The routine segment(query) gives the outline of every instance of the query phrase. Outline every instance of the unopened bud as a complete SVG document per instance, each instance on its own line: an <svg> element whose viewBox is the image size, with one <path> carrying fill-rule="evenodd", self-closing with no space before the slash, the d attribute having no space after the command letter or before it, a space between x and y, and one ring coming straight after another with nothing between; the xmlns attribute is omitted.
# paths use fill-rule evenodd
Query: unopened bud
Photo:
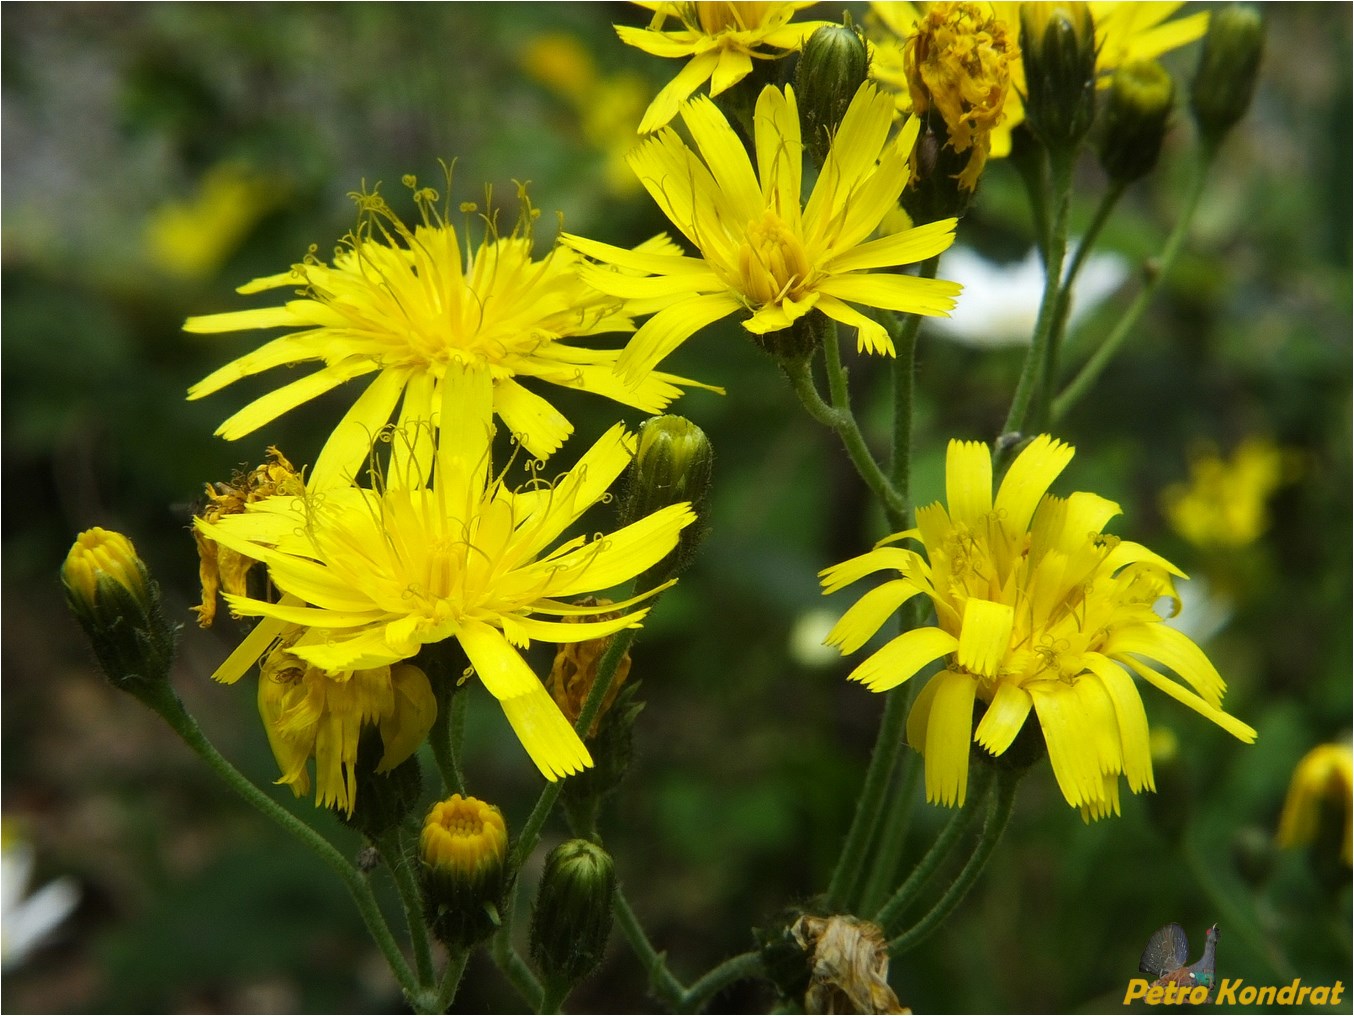
<svg viewBox="0 0 1354 1016"><path fill-rule="evenodd" d="M547 856L533 912L530 941L532 959L548 982L570 987L592 972L601 961L612 924L612 907L616 884L613 861L606 851L586 840L574 839L559 845Z"/></svg>
<svg viewBox="0 0 1354 1016"><path fill-rule="evenodd" d="M713 459L712 446L702 429L681 416L665 415L648 419L639 430L637 451L629 473L623 519L628 525L670 505L689 502L698 519L682 531L676 548L665 558L642 575L636 585L641 589L650 588L681 572L688 566L707 530L707 506Z"/></svg>
<svg viewBox="0 0 1354 1016"><path fill-rule="evenodd" d="M830 149L831 142L851 101L868 76L869 54L862 33L848 18L846 24L826 26L817 30L806 43L796 68L795 91L799 106L802 136L814 164L821 169Z"/></svg>
<svg viewBox="0 0 1354 1016"><path fill-rule="evenodd" d="M1115 71L1109 89L1099 150L1100 163L1113 182L1128 184L1144 176L1153 169L1158 159L1174 100L1174 83L1168 72L1154 60L1128 63Z"/></svg>
<svg viewBox="0 0 1354 1016"><path fill-rule="evenodd" d="M126 535L95 527L79 535L60 570L69 605L89 639L102 670L115 686L138 695L167 682L177 631L164 617L159 590Z"/></svg>
<svg viewBox="0 0 1354 1016"><path fill-rule="evenodd" d="M1203 44L1200 60L1191 88L1191 105L1201 138L1210 149L1215 149L1248 109L1253 96L1264 44L1264 24L1259 12L1250 6L1235 5L1213 12Z"/></svg>
<svg viewBox="0 0 1354 1016"><path fill-rule="evenodd" d="M505 869L508 835L500 810L475 798L455 794L433 806L426 817L419 844L425 909L429 926L450 950L464 949L488 937L500 925L500 912L509 877Z"/></svg>
<svg viewBox="0 0 1354 1016"><path fill-rule="evenodd" d="M1026 80L1026 121L1047 148L1059 150L1071 150L1084 138L1094 118L1094 102L1096 51L1094 24L1088 5L1084 2L1024 3L1020 5L1021 36L1020 41Z"/></svg>

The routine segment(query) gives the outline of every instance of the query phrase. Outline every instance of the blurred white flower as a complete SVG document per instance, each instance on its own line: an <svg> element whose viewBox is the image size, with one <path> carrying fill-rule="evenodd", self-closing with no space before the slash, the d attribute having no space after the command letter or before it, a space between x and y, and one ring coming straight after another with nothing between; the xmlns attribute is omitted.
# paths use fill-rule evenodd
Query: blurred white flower
<svg viewBox="0 0 1354 1016"><path fill-rule="evenodd" d="M1235 606L1226 594L1214 590L1206 579L1197 577L1187 581L1176 581L1175 587L1181 603L1180 612L1173 617L1168 617L1170 606L1169 598L1163 598L1158 604L1157 609L1165 619L1165 623L1183 633L1201 647L1221 632L1231 620Z"/></svg>
<svg viewBox="0 0 1354 1016"><path fill-rule="evenodd" d="M0 966L7 969L20 965L71 913L77 905L80 893L76 880L70 876L56 879L31 894L27 893L34 866L34 856L32 846L6 832L0 838Z"/></svg>
<svg viewBox="0 0 1354 1016"><path fill-rule="evenodd" d="M824 608L813 608L797 616L790 633L788 649L791 657L795 662L807 668L821 668L839 662L841 658L840 652L834 648L824 645L824 640L837 620L837 613Z"/></svg>
<svg viewBox="0 0 1354 1016"><path fill-rule="evenodd" d="M965 287L950 318L935 318L927 325L950 339L975 347L1026 346L1031 340L1043 293L1045 275L1041 257L1034 249L1019 263L993 263L968 248L955 246L943 256L940 268L944 278L959 282ZM1068 332L1094 308L1118 289L1130 273L1126 259L1114 253L1091 254L1080 270L1076 281L1067 327Z"/></svg>

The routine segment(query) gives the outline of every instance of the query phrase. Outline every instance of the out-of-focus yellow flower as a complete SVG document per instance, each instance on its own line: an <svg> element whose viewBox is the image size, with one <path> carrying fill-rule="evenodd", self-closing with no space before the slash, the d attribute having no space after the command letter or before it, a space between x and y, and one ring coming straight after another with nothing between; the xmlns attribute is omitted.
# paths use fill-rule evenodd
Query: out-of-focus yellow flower
<svg viewBox="0 0 1354 1016"><path fill-rule="evenodd" d="M1015 459L993 498L991 452L981 442L950 442L946 470L947 501L917 509L917 527L882 540L874 550L822 572L828 594L877 571L894 570L899 576L867 593L844 614L825 641L847 653L860 649L906 601L924 594L936 609L937 625L904 632L873 654L849 676L877 692L896 687L939 658L948 661L918 695L907 722L908 742L924 755L927 799L952 806L964 802L972 742L996 757L1006 753L1032 713L1043 733L1055 777L1067 801L1092 819L1119 812L1119 775L1135 793L1154 787L1147 718L1131 672L1248 744L1256 731L1220 709L1225 683L1203 651L1189 638L1165 624L1153 607L1161 597L1176 598L1171 576L1184 577L1176 567L1145 547L1101 532L1120 507L1093 493L1077 492L1064 499L1046 492L1074 455L1072 448L1045 435L1037 438ZM926 555L891 544L901 541L919 543ZM1178 681L1148 665L1149 659L1178 674ZM974 729L974 706L986 705Z"/></svg>
<svg viewBox="0 0 1354 1016"><path fill-rule="evenodd" d="M1099 87L1107 87L1110 73L1123 63L1154 58L1203 37L1209 23L1207 11L1171 20L1171 16L1184 4L1174 2L1092 2L1088 5L1095 24L1096 70ZM904 46L934 5L923 2L912 3L899 0L875 0L871 4L872 17L867 21L873 45L871 76L892 91L903 113L912 109L903 54ZM1026 92L1024 61L1017 56L1009 65L1012 86L1005 96L1004 118L995 125L990 136L990 157L999 158L1010 155L1011 131L1025 119L1022 97ZM1012 41L1019 34L1019 1L980 2L969 4L984 13L985 19L1003 24Z"/></svg>
<svg viewBox="0 0 1354 1016"><path fill-rule="evenodd" d="M1346 866L1354 864L1354 759L1349 744L1323 744L1315 748L1301 759L1294 771L1279 823L1277 841L1280 847L1295 847L1314 842L1318 834L1322 806L1328 806L1343 817L1342 860Z"/></svg>
<svg viewBox="0 0 1354 1016"><path fill-rule="evenodd" d="M145 246L151 262L163 272L186 279L204 279L212 277L245 239L260 219L279 204L285 195L285 189L278 182L243 165L234 162L215 165L202 176L193 195L187 199L166 201L151 213L145 225Z"/></svg>
<svg viewBox="0 0 1354 1016"><path fill-rule="evenodd" d="M649 90L643 76L623 70L613 74L602 74L588 50L573 36L566 33L551 33L536 37L527 46L520 59L524 70L562 99L575 111L584 140L603 156L604 181L610 191L621 196L639 190L639 183L626 162L626 157L634 142L634 125L640 118L648 102Z"/></svg>
<svg viewBox="0 0 1354 1016"><path fill-rule="evenodd" d="M753 70L753 59L774 59L800 48L817 29L831 22L819 21L791 23L797 11L813 5L813 0L790 2L756 2L752 0L707 0L703 2L636 2L656 13L647 29L615 25L620 40L656 56L675 58L691 57L683 69L655 97L639 126L639 133L652 133L670 122L684 102L708 79L711 96L716 96L739 82ZM669 17L680 21L681 28L665 29Z"/></svg>
<svg viewBox="0 0 1354 1016"><path fill-rule="evenodd" d="M1171 485L1162 492L1162 505L1167 519L1178 534L1198 547L1216 549L1244 547L1258 540L1270 526L1267 502L1277 489L1295 478L1299 465L1294 453L1281 449L1267 438L1251 437L1239 443L1230 459L1224 459L1213 445L1202 445L1191 457L1189 482Z"/></svg>

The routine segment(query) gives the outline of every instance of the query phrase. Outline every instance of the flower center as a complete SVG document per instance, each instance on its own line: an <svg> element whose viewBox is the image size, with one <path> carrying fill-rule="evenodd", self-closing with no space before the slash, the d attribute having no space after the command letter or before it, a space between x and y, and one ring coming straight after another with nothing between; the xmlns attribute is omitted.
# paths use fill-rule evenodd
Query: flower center
<svg viewBox="0 0 1354 1016"><path fill-rule="evenodd" d="M811 271L807 255L800 238L769 208L760 221L749 222L745 232L745 240L739 251L740 290L754 303L762 306L778 302L802 289Z"/></svg>
<svg viewBox="0 0 1354 1016"><path fill-rule="evenodd" d="M693 28L698 27L703 33L713 36L729 31L740 31L761 25L767 13L777 5L741 0L714 0L714 2L701 2L689 4L682 18L684 23Z"/></svg>

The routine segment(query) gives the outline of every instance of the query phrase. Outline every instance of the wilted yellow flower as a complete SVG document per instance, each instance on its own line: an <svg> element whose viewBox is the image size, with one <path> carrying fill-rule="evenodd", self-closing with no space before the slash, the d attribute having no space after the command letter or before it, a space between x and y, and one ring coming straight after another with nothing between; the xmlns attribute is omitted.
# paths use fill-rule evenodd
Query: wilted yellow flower
<svg viewBox="0 0 1354 1016"><path fill-rule="evenodd" d="M1118 812L1120 774L1135 793L1154 786L1146 714L1130 672L1248 743L1256 732L1220 709L1225 683L1196 643L1164 623L1153 607L1162 596L1177 600L1171 577L1185 577L1177 568L1145 547L1101 532L1120 507L1097 495L1081 491L1063 499L1045 492L1074 456L1072 447L1040 435L1015 459L993 498L991 455L982 443L951 441L946 459L947 502L917 509L917 528L890 536L872 551L822 572L826 593L878 571L895 570L899 576L867 593L843 615L825 641L847 653L860 649L907 600L925 594L934 606L939 623L903 633L872 655L849 675L875 692L894 688L938 658L947 663L922 689L907 720L908 743L924 754L927 799L953 806L964 802L971 743L998 757L1010 747L1032 711L1043 732L1056 780L1068 802L1092 818ZM1183 684L1147 664L1153 659L1179 676ZM973 728L974 701L983 703L982 720ZM894 545L903 540L918 543L925 554Z"/></svg>
<svg viewBox="0 0 1354 1016"><path fill-rule="evenodd" d="M1341 856L1346 866L1354 863L1354 758L1349 744L1324 744L1316 747L1301 759L1295 769L1279 822L1277 841L1280 847L1295 847L1314 842L1318 833L1323 805L1330 807L1343 821Z"/></svg>
<svg viewBox="0 0 1354 1016"><path fill-rule="evenodd" d="M1106 87L1112 70L1125 63L1153 58L1203 37L1208 25L1207 11L1168 21L1183 4L1175 2L1092 2L1087 5L1094 20L1098 86ZM900 110L908 113L912 108L903 55L904 46L935 7L955 5L872 0L869 23L873 45L871 75L895 94ZM1003 117L990 134L990 157L999 158L1010 155L1011 131L1025 119L1022 97L1026 92L1025 69L1014 44L1007 47L1013 58L1008 65L1012 87L1006 92ZM980 11L984 21L1004 25L1009 41L1018 37L1020 3L1010 0L978 1L964 5Z"/></svg>
<svg viewBox="0 0 1354 1016"><path fill-rule="evenodd" d="M1171 485L1162 492L1162 506L1171 525L1183 538L1202 548L1234 548L1248 545L1260 538L1269 527L1268 500L1279 487L1292 480L1297 468L1296 458L1265 438L1252 437L1240 442L1230 459L1221 458L1215 446L1203 445L1191 456L1189 482Z"/></svg>
<svg viewBox="0 0 1354 1016"><path fill-rule="evenodd" d="M285 190L277 181L237 163L222 163L211 168L202 177L193 196L189 199L168 201L152 212L145 225L145 243L150 260L157 267L170 274L189 279L204 279L213 275L248 236L250 230L285 197Z"/></svg>
<svg viewBox="0 0 1354 1016"><path fill-rule="evenodd" d="M208 484L205 489L207 502L200 516L208 522L215 522L227 515L243 513L247 504L275 495L302 496L306 490L302 476L275 447L269 447L266 452L271 460L246 473L237 472L229 483ZM202 604L192 608L198 615L200 627L209 628L214 621L218 593L223 586L227 593L244 596L247 592L247 574L256 562L210 540L199 529L193 531L200 559L199 570L202 593Z"/></svg>
<svg viewBox="0 0 1354 1016"><path fill-rule="evenodd" d="M436 700L426 675L418 667L403 663L359 669L327 671L303 661L291 650L307 633L295 627L260 662L258 706L273 754L283 774L276 782L290 786L298 798L310 792L309 758L316 760L316 804L322 807L333 807L351 815L356 802L358 749L363 729L376 727L385 748L375 772L386 773L410 757L426 736L437 714Z"/></svg>
<svg viewBox="0 0 1354 1016"><path fill-rule="evenodd" d="M757 172L727 120L710 100L700 96L685 106L682 116L699 150L699 157L670 127L660 131L633 151L630 164L669 219L699 248L702 257L638 253L565 233L561 239L583 253L647 278L594 266L583 274L592 285L621 297L646 300L663 307L639 329L616 364L632 383L703 327L739 311L751 312L742 327L757 335L783 330L814 309L857 330L860 349L894 355L893 344L885 328L850 304L939 316L953 308L957 284L878 270L920 262L949 248L956 220L947 219L872 240L868 239L898 199L916 126L890 141L891 102L868 83L858 91L842 122L806 205L801 202L802 142L794 90L766 87L758 100L756 115Z"/></svg>
<svg viewBox="0 0 1354 1016"><path fill-rule="evenodd" d="M991 133L1003 120L1011 86L1011 64L1020 56L1015 38L1002 21L987 16L979 5L968 3L938 3L918 20L916 31L907 38L903 50L903 60L913 113L922 117L934 110L944 121L948 145L957 153L970 152L969 161L958 177L961 188L974 190L991 149ZM915 154L911 168L916 176Z"/></svg>
<svg viewBox="0 0 1354 1016"><path fill-rule="evenodd" d="M494 379L493 410L534 457L547 458L573 430L572 424L550 403L517 380L528 378L599 394L650 413L662 409L688 382L665 374L644 374L628 386L620 384L612 369L620 350L575 344L576 337L633 329L622 303L586 285L577 275L578 256L559 246L539 262L532 257L532 223L537 213L521 190L521 218L511 235L501 236L490 218L478 248L465 248L434 191L406 177L424 221L410 230L378 193L356 194L362 220L329 266L312 257L277 275L257 279L238 290L247 294L280 288L301 293L282 305L189 318L184 330L203 334L283 327L292 330L212 373L189 390L189 399L201 398L243 378L277 367L318 361L324 366L259 398L225 421L216 433L231 441L246 435L293 408L355 378L377 373L329 438L309 476L311 489L353 481L378 435L398 412L398 425L433 418L446 370L453 364L488 370ZM649 244L639 250L671 250L671 244Z"/></svg>
<svg viewBox="0 0 1354 1016"><path fill-rule="evenodd" d="M639 124L639 133L650 133L668 124L684 102L708 79L712 97L737 84L752 71L752 59L774 59L801 48L810 35L829 21L790 22L798 11L813 5L813 0L790 2L756 2L752 0L706 0L702 2L636 2L656 12L647 30L615 25L620 40L658 57L692 58L673 80L658 93ZM665 29L669 17L681 21L681 28Z"/></svg>
<svg viewBox="0 0 1354 1016"><path fill-rule="evenodd" d="M694 516L686 504L671 506L614 532L591 540L581 536L547 550L602 495L633 458L634 439L617 424L552 486L536 483L513 492L490 468L493 380L489 370L448 365L441 389L441 439L434 450L424 431L397 437L383 490L333 487L301 498L280 495L250 504L244 514L196 524L210 539L267 565L270 580L286 596L278 604L229 594L225 597L234 613L266 618L217 672L223 681L237 678L284 625L304 625L309 629L288 651L311 665L332 672L375 668L413 657L422 646L455 637L542 773L552 780L592 764L587 750L517 649L533 640L572 642L608 636L641 620L646 610L629 611L635 599L614 605L621 615L611 620L568 623L540 618L594 613L561 600L625 583L665 557Z"/></svg>

